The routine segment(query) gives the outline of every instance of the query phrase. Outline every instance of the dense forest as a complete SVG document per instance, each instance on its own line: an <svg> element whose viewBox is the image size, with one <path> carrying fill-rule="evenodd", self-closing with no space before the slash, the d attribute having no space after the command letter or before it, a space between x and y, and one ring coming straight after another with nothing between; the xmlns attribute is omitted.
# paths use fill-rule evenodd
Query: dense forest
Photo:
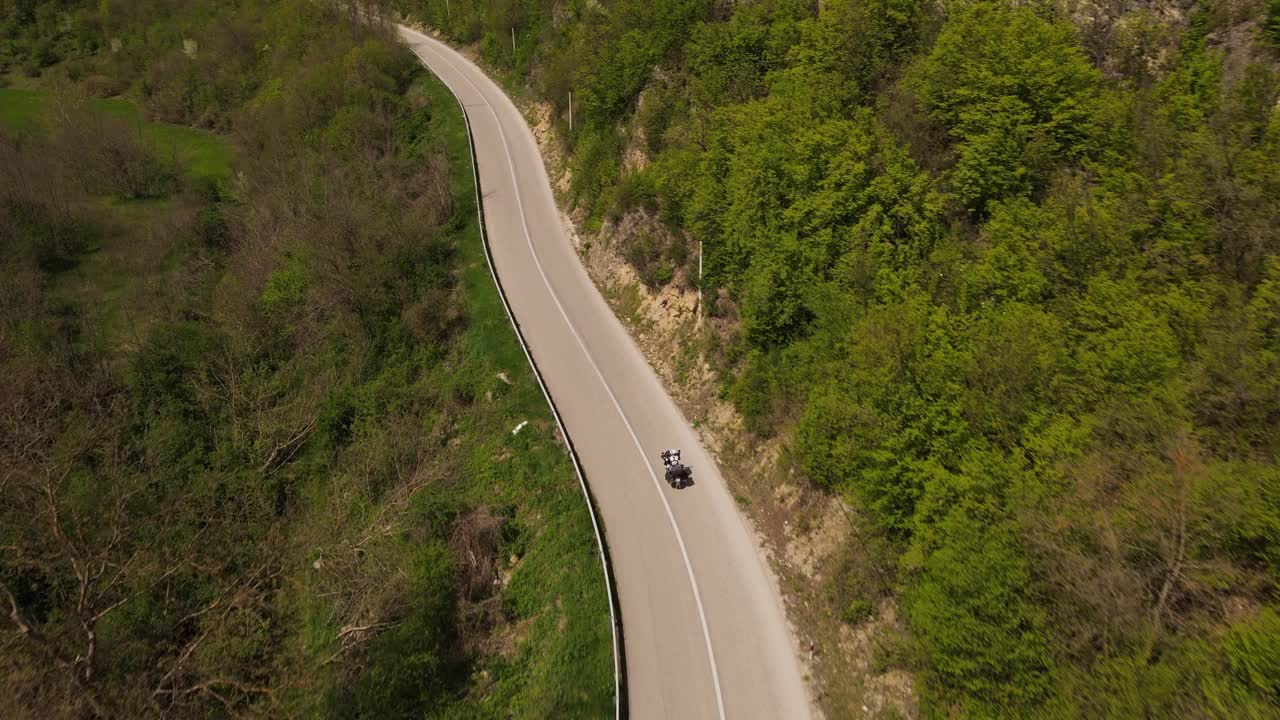
<svg viewBox="0 0 1280 720"><path fill-rule="evenodd" d="M589 514L540 392L511 331L484 264L465 129L457 103L382 26L342 4L300 0L141 0L128 2L0 0L0 687L0 717L579 717L607 715L614 707L609 612Z"/></svg>
<svg viewBox="0 0 1280 720"><path fill-rule="evenodd" d="M550 103L571 156L572 201L590 224L629 212L654 213L689 241L666 250L645 282L698 277L670 270L692 261L694 240L705 247L703 290L735 330L713 353L725 391L755 434L785 438L789 460L813 483L841 495L870 520L880 552L854 568L839 600L855 623L891 594L904 613L911 640L894 662L916 673L926 715L984 717L1280 717L1280 101L1280 4L1273 0L1173 0L1103 3L1039 0L1024 2L608 0L601 2L399 0L400 9L476 49L510 84ZM571 91L575 126L565 123Z"/></svg>

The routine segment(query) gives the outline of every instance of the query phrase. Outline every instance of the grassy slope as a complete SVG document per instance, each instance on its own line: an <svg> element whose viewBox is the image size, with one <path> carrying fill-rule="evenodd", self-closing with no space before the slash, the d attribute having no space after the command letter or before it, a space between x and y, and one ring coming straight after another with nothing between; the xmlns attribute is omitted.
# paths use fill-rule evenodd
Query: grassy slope
<svg viewBox="0 0 1280 720"><path fill-rule="evenodd" d="M458 425L448 429L447 453L457 458L461 472L449 482L422 487L411 498L403 541L406 553L414 549L413 524L430 524L441 507L492 507L509 517L499 555L499 570L506 584L500 599L504 621L490 632L472 669L465 698L433 715L449 717L601 717L612 713L613 685L608 606L589 516L546 403L509 324L486 264L476 212L471 160L462 117L451 94L436 78L424 74L409 93L425 95L432 110L429 138L445 137L456 197L452 232L457 241L460 287L468 323L465 332L451 345L447 359L419 383L476 399ZM298 600L305 604L306 625L300 637L306 665L322 664L337 648L337 631L326 603L309 600L304 589ZM312 487L309 492L310 514L332 515L332 488ZM367 524L379 508L365 506L342 509L351 524ZM308 563L301 563L300 587L308 586ZM526 419L530 424L514 437L510 430ZM302 532L322 533L323 520ZM313 699L298 696L295 701L306 708Z"/></svg>
<svg viewBox="0 0 1280 720"><path fill-rule="evenodd" d="M589 517L566 454L558 442L552 417L506 317L485 260L476 212L472 167L463 120L452 95L436 78L428 76L416 88L430 96L435 125L430 135L446 137L456 192L462 286L470 323L459 344L452 373L454 382L495 389L495 403L478 405L461 434L473 438L465 453L471 500L514 504L518 523L527 536L518 540L525 552L514 567L504 601L519 623L529 623L513 660L496 663L492 670L495 686L487 691L483 707L497 714L519 717L592 716L608 715L612 704L612 665L607 600ZM509 390L493 380L503 371L513 383ZM531 424L516 437L509 431L526 419Z"/></svg>

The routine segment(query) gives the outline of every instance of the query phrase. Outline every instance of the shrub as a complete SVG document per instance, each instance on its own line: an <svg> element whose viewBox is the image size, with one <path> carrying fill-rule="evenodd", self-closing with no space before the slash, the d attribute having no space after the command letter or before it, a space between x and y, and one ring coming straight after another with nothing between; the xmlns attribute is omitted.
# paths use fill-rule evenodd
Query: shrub
<svg viewBox="0 0 1280 720"><path fill-rule="evenodd" d="M636 271L638 276L645 285L651 288L663 287L672 281L676 265L669 257L670 248L680 243L671 243L658 238L648 231L642 231L629 238L624 249L624 254L628 262Z"/></svg>
<svg viewBox="0 0 1280 720"><path fill-rule="evenodd" d="M413 572L407 596L413 599L409 612L394 628L377 636L370 645L367 668L357 680L354 690L354 715L365 717L407 718L420 717L449 700L448 691L463 669L457 665L458 655L453 647L456 642L452 622L454 599L451 591L456 582L457 566L448 548L436 539L415 552Z"/></svg>
<svg viewBox="0 0 1280 720"><path fill-rule="evenodd" d="M607 128L590 127L582 131L575 145L573 159L573 195L575 202L587 208L590 214L597 217L608 208L609 192L618 179L622 141L617 133Z"/></svg>
<svg viewBox="0 0 1280 720"><path fill-rule="evenodd" d="M219 205L213 204L199 209L193 221L193 232L197 241L207 247L214 248L226 248L231 242L231 233Z"/></svg>
<svg viewBox="0 0 1280 720"><path fill-rule="evenodd" d="M1270 698L1272 702L1280 705L1280 613L1266 606L1257 617L1232 627L1227 636L1224 645L1228 667L1236 681L1253 691Z"/></svg>
<svg viewBox="0 0 1280 720"><path fill-rule="evenodd" d="M180 187L181 169L176 157L164 154L143 133L140 121L130 122L103 114L84 111L69 115L59 129L60 141L65 149L68 162L84 190L94 194L111 196L128 200L164 198L176 192Z"/></svg>
<svg viewBox="0 0 1280 720"><path fill-rule="evenodd" d="M841 618L845 623L853 625L859 624L872 618L875 612L875 608L871 602L863 599L855 599L842 611Z"/></svg>
<svg viewBox="0 0 1280 720"><path fill-rule="evenodd" d="M60 212L37 200L0 196L0 240L13 243L10 247L33 258L43 272L53 272L73 264L76 256L86 251L101 235L101 227L90 218L77 213Z"/></svg>
<svg viewBox="0 0 1280 720"><path fill-rule="evenodd" d="M631 210L640 207L652 210L656 204L657 191L654 177L650 173L642 171L628 174L622 177L613 190L613 201L611 205L610 212L613 217L621 217Z"/></svg>
<svg viewBox="0 0 1280 720"><path fill-rule="evenodd" d="M304 298L308 287L308 276L303 262L297 257L286 256L271 273L259 297L259 307L267 317L278 317L300 304Z"/></svg>

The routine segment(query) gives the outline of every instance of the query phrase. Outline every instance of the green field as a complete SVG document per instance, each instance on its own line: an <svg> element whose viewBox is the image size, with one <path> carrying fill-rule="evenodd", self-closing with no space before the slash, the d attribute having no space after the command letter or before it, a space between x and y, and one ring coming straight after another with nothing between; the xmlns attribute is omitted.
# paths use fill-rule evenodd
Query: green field
<svg viewBox="0 0 1280 720"><path fill-rule="evenodd" d="M128 200L113 196L98 197L98 212L105 223L103 232L94 235L81 254L68 260L50 288L61 299L93 317L94 334L89 340L116 351L128 347L145 334L154 314L149 309L159 296L155 286L171 275L181 261L186 247L159 248L145 240L152 228L162 226L180 199L169 197ZM170 124L145 121L138 106L128 100L95 98L86 101L87 117L104 117L136 124L147 142L158 156L174 157L188 181L209 182L225 187L231 176L234 151L229 139L208 131ZM56 96L48 91L0 87L0 135L46 138L55 122Z"/></svg>
<svg viewBox="0 0 1280 720"><path fill-rule="evenodd" d="M114 118L137 124L146 139L162 152L170 152L178 158L190 179L224 183L229 180L233 154L232 148L227 140L210 131L170 124L150 122L144 119L137 105L127 100L114 98L94 98L86 101L87 109ZM49 91L0 87L0 130L13 134L45 134L53 122L54 96Z"/></svg>

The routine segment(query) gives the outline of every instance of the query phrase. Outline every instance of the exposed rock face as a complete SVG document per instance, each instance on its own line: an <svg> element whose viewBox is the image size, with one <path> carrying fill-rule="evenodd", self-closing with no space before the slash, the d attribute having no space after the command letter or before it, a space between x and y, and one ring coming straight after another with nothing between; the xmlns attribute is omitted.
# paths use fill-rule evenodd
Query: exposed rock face
<svg viewBox="0 0 1280 720"><path fill-rule="evenodd" d="M1197 2L1193 0L1053 0L1056 10L1078 28L1081 41L1094 63L1107 77L1131 79L1141 84L1160 79L1176 61ZM1255 41L1261 29L1260 17L1264 15L1257 0L1228 0L1213 7L1210 23L1217 28L1207 36L1207 47L1223 52L1223 74L1229 86L1243 75L1244 68L1253 63L1275 65L1274 58L1260 54L1261 46Z"/></svg>
<svg viewBox="0 0 1280 720"><path fill-rule="evenodd" d="M1079 29L1081 40L1095 65L1107 76L1135 78L1144 81L1159 77L1174 59L1181 34L1186 29L1188 14L1195 4L1195 0L1055 0L1059 12Z"/></svg>

